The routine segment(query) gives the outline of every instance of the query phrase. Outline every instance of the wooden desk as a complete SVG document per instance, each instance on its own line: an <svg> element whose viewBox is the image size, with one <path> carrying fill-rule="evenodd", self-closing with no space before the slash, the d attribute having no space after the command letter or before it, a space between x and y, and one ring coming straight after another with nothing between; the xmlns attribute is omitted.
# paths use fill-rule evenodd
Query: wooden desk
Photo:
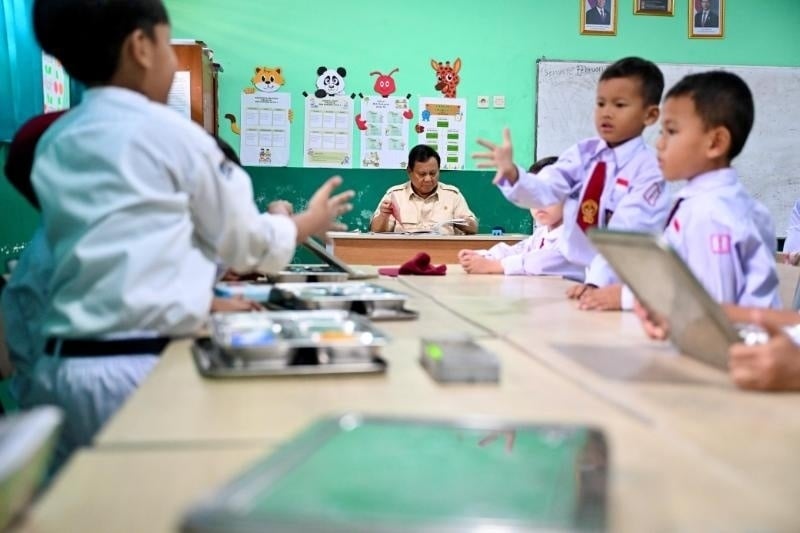
<svg viewBox="0 0 800 533"><path fill-rule="evenodd" d="M800 468L800 461L792 443L800 442L800 394L756 394L735 389L726 374L681 355L666 343L653 342L645 338L638 320L630 313L581 312L563 294L571 283L557 278L540 278L466 275L454 269L437 283L432 278L408 276L398 278L407 286L424 292L455 313L467 317L480 316L482 325L555 372L579 384L581 388L623 409L631 408L658 427L666 428L696 445L732 471L746 472L748 479L777 501L790 505L800 491L800 477L785 475L786 469Z"/></svg>
<svg viewBox="0 0 800 533"><path fill-rule="evenodd" d="M144 450L96 450L79 452L70 462L17 530L26 533L55 533L100 531L107 533L174 532L187 509L200 498L221 485L271 449L261 444L224 447L172 448ZM632 532L651 531L791 531L797 522L792 508L787 512L737 479L731 479L668 438L657 437L642 431L629 431L612 429L611 451L613 468L610 484L608 531Z"/></svg>
<svg viewBox="0 0 800 533"><path fill-rule="evenodd" d="M80 451L73 457L18 530L22 532L54 532L152 533L177 531L182 514L197 500L223 483L271 449L264 445L251 445L211 449L200 448L151 450L143 453L130 450L102 451Z"/></svg>
<svg viewBox="0 0 800 533"><path fill-rule="evenodd" d="M516 234L506 234L501 236L483 235L407 235L396 233L383 233L379 234L340 232L331 232L329 235L335 255L344 261L351 264L380 265L390 265L401 264L414 256L417 252L424 251L430 255L433 263L457 263L457 252L462 249L487 249L501 242L514 244L528 237L528 235Z"/></svg>
<svg viewBox="0 0 800 533"><path fill-rule="evenodd" d="M226 455L231 449L278 445L320 416L347 411L403 416L438 417L488 416L524 422L560 422L599 425L609 439L612 464L609 531L794 531L800 523L796 510L800 478L791 474L800 470L800 394L768 395L744 393L733 388L724 374L675 353L671 348L645 339L634 316L626 313L581 313L562 296L569 283L559 279L466 275L454 269L445 277L403 277L379 282L407 287L422 315L419 321L384 324L394 340L385 353L391 365L386 376L231 380L206 380L196 373L185 342L173 343L146 382L104 429L94 451L77 457L34 511L26 531L87 531L85 514L93 515L105 531L158 531L177 520L204 481L197 478L197 464L233 474L245 460ZM502 359L502 382L498 385L438 385L418 366L419 336L435 329L480 334L480 341ZM205 453L202 463L190 459L200 452ZM159 498L162 486L175 493ZM191 480L184 485L172 479L184 476Z"/></svg>

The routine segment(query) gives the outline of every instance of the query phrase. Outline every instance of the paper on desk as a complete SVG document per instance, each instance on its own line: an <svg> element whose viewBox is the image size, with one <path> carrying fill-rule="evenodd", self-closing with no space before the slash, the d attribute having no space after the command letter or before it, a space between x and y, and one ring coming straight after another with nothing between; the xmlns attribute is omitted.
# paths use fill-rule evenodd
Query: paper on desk
<svg viewBox="0 0 800 533"><path fill-rule="evenodd" d="M440 233L442 227L448 225L459 226L463 226L467 224L466 220L462 218L457 218L455 219L451 219L439 222L432 227L434 233Z"/></svg>

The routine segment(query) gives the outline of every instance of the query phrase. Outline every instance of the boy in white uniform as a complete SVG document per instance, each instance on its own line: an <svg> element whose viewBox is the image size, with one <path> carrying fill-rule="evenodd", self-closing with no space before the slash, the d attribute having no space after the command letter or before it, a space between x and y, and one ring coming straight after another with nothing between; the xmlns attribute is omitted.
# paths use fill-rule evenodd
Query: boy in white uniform
<svg viewBox="0 0 800 533"><path fill-rule="evenodd" d="M499 145L483 140L477 141L489 151L473 154L473 158L485 160L477 167L498 169L494 180L508 200L523 207L536 208L564 202L564 235L560 249L567 260L587 267L585 283L571 288L568 293L569 298L581 298L585 294L617 282L617 278L608 264L596 251L586 236L586 232L595 226L636 231L662 231L669 203L664 193L665 185L654 153L642 137L643 130L658 119L660 101L664 83L662 74L656 65L641 58L629 57L620 60L609 66L602 74L597 89L597 102L594 118L598 136L583 140L563 153L556 163L533 175L514 164L510 133L505 129L503 143Z"/></svg>
<svg viewBox="0 0 800 533"><path fill-rule="evenodd" d="M657 143L659 162L667 181L688 180L687 184L679 191L664 230L665 237L716 301L724 303L767 308L780 308L774 253L777 246L773 221L767 209L747 193L730 163L744 147L754 119L754 105L750 90L742 79L730 72L712 71L687 76L668 91L663 107L661 136Z"/></svg>
<svg viewBox="0 0 800 533"><path fill-rule="evenodd" d="M563 205L558 204L551 206L530 210L536 226L532 236L513 245L499 243L488 250L461 250L458 255L459 261L465 271L471 274L540 275L548 275L561 276L573 280L582 281L586 270L583 266L569 262L559 250L559 243L563 234ZM557 157L548 157L538 161L528 170L535 175L543 168L555 162Z"/></svg>
<svg viewBox="0 0 800 533"><path fill-rule="evenodd" d="M80 105L54 124L39 141L32 182L41 206L45 235L54 261L48 290L51 297L43 322L44 354L33 373L38 401L58 404L67 411L60 459L77 446L84 445L146 375L170 338L193 334L204 323L210 309L217 257L236 271L276 271L289 263L296 244L311 235L342 227L334 219L349 210L352 191L330 197L342 180L332 177L311 197L308 210L293 217L257 213L249 177L223 155L212 138L201 128L164 106L176 67L167 13L160 0L35 0L33 17L36 36L43 50L59 59L69 74L89 87Z"/></svg>
<svg viewBox="0 0 800 533"><path fill-rule="evenodd" d="M792 354L800 353L788 344L789 337L778 332L777 325L795 322L796 313L771 311L780 306L774 255L776 241L773 222L766 208L747 194L730 164L743 148L753 124L754 106L751 92L743 80L730 72L713 71L686 76L668 92L663 108L662 134L657 143L659 162L668 181L688 180L688 184L680 191L668 219L665 236L713 298L724 304L729 317L736 322L768 317L763 321L774 338L769 344L755 347L736 345L731 350L731 374L736 382L745 388L776 389L800 387L800 367ZM658 339L666 338L669 325L660 317L656 317L639 306L637 312L649 336ZM770 375L779 365L784 365L786 370Z"/></svg>

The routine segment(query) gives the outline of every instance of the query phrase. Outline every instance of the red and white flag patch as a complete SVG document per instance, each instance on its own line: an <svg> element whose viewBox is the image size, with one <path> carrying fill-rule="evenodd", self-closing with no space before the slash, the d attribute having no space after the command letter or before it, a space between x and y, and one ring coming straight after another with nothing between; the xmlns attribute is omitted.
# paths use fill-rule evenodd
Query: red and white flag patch
<svg viewBox="0 0 800 533"><path fill-rule="evenodd" d="M652 183L645 191L643 195L644 200L651 206L655 206L656 203L661 195L662 191L662 186L658 183Z"/></svg>
<svg viewBox="0 0 800 533"><path fill-rule="evenodd" d="M731 236L728 234L712 234L710 237L711 252L715 254L729 254L731 251Z"/></svg>

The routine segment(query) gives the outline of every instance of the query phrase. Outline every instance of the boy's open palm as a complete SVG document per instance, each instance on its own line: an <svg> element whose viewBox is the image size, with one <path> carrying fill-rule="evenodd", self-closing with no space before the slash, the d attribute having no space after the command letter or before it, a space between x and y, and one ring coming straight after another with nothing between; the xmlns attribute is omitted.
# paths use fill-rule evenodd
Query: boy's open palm
<svg viewBox="0 0 800 533"><path fill-rule="evenodd" d="M489 150L486 152L479 152L472 155L473 159L484 161L477 164L477 168L496 168L497 171L493 180L493 184L498 185L505 179L514 184L518 178L518 172L513 160L513 150L510 132L508 128L503 129L503 140L502 144L498 145L483 139L478 139L477 143Z"/></svg>
<svg viewBox="0 0 800 533"><path fill-rule="evenodd" d="M298 230L298 242L302 242L311 235L325 238L325 233L329 231L338 231L345 230L347 226L336 220L342 215L352 210L352 205L350 201L354 195L354 191L350 190L334 195L333 191L342 183L342 177L335 176L327 180L313 195L310 200L306 211L296 216L295 220Z"/></svg>

